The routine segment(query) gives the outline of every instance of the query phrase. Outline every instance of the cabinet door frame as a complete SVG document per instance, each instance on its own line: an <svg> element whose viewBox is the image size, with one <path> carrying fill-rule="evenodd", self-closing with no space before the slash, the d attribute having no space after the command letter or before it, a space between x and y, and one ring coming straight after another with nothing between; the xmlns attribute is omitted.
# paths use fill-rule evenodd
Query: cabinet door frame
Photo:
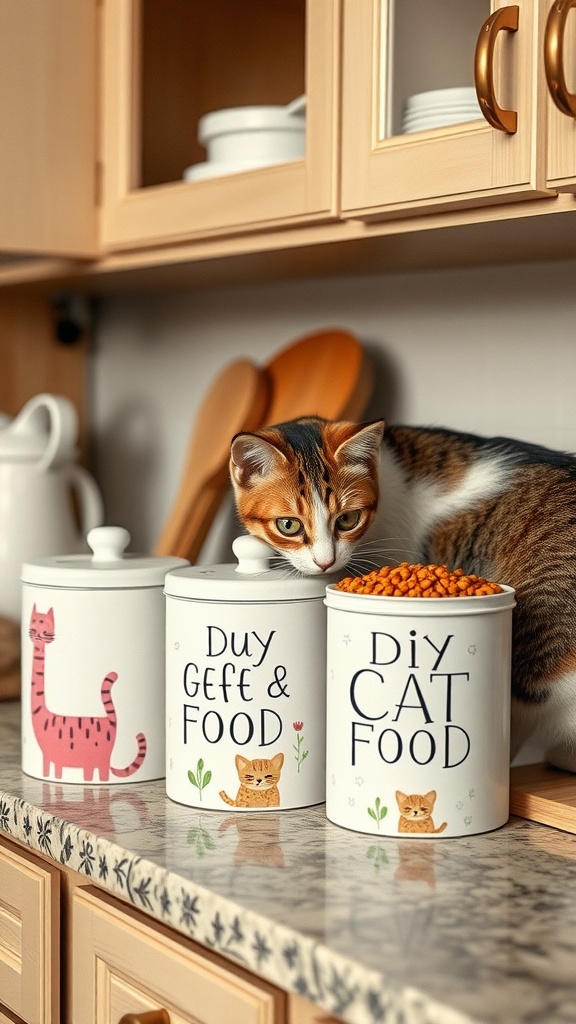
<svg viewBox="0 0 576 1024"><path fill-rule="evenodd" d="M518 128L513 136L493 128L484 119L420 133L380 138L378 108L380 97L381 41L383 36L381 18L387 21L391 0L344 0L343 47L342 215L365 220L414 215L464 207L483 206L546 195L545 140L545 85L542 67L541 50L545 11L537 0L519 0L519 27L515 33L502 32L495 49L497 78L506 81L506 93L511 89L518 116ZM513 66L514 81L509 85L506 74L507 62ZM491 12L509 5L500 0L491 3Z"/></svg>
<svg viewBox="0 0 576 1024"><path fill-rule="evenodd" d="M11 0L0 5L0 135L3 152L8 155L0 161L0 252L15 255L48 255L74 257L94 257L98 250L96 195L96 119L98 44L96 0L28 0L24 4Z"/></svg>
<svg viewBox="0 0 576 1024"><path fill-rule="evenodd" d="M4 839L0 837L0 1001L29 1024L53 1024L60 1019L60 875L57 867L39 863L33 855L13 850Z"/></svg>
<svg viewBox="0 0 576 1024"><path fill-rule="evenodd" d="M307 124L306 159L194 183L180 181L143 188L132 187L135 148L138 144L136 125L139 0L103 0L102 152L103 182L101 217L101 238L104 249L111 250L141 247L336 219L336 163L339 119L337 113L340 33L340 0L307 0L306 32L307 36L306 61Z"/></svg>
<svg viewBox="0 0 576 1024"><path fill-rule="evenodd" d="M551 94L547 90L548 146L548 184L559 191L576 192L576 119L561 111L552 100ZM569 10L565 25L563 52L559 55L564 72L566 84L570 82L573 89L576 73L576 7ZM557 0L547 0L546 10L548 15Z"/></svg>

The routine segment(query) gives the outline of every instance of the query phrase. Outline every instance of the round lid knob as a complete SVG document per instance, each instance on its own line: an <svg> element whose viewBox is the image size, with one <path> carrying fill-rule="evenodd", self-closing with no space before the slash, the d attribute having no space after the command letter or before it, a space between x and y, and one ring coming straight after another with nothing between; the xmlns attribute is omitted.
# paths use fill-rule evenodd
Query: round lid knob
<svg viewBox="0 0 576 1024"><path fill-rule="evenodd" d="M273 549L264 542L252 536L247 535L236 538L232 544L233 552L238 561L235 572L249 575L265 572L269 569L269 561L273 554Z"/></svg>
<svg viewBox="0 0 576 1024"><path fill-rule="evenodd" d="M92 561L102 563L122 561L124 551L130 542L130 534L124 527L103 526L92 529L87 535L87 541L93 552Z"/></svg>

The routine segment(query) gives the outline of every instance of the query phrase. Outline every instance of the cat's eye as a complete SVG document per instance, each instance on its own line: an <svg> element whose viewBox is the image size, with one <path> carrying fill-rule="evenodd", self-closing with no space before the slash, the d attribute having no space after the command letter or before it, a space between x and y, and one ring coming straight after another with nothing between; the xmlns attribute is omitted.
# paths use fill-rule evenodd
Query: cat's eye
<svg viewBox="0 0 576 1024"><path fill-rule="evenodd" d="M287 537L292 537L296 536L302 532L303 528L302 522L297 518L289 517L277 518L275 524L280 534Z"/></svg>
<svg viewBox="0 0 576 1024"><path fill-rule="evenodd" d="M360 521L361 513L358 509L351 511L345 512L338 516L336 523L336 528L341 531L349 531L355 528Z"/></svg>

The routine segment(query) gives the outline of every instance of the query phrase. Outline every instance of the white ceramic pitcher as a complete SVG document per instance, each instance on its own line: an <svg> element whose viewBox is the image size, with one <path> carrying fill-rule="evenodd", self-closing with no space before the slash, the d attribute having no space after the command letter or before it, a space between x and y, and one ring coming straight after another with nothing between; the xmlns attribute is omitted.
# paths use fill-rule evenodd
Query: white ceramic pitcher
<svg viewBox="0 0 576 1024"><path fill-rule="evenodd" d="M99 489L90 474L75 462L78 425L76 410L66 397L48 394L39 394L30 400L13 420L0 419L0 615L16 620L21 617L21 593L20 576L22 563L46 556L76 553L87 550L85 539L87 532L103 523L103 502Z"/></svg>

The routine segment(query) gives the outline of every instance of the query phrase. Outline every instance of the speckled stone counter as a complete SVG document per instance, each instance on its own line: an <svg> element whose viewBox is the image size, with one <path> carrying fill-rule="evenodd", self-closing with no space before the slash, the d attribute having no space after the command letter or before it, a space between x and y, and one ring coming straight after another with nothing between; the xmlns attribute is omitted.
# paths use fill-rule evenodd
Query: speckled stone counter
<svg viewBox="0 0 576 1024"><path fill-rule="evenodd" d="M512 1024L576 1022L576 837L516 819L494 833L469 838L426 841L378 838L348 832L326 822L323 807L263 814L198 811L167 800L162 782L100 787L48 784L20 772L20 709L16 701L0 704L0 830L73 869L161 921L288 990L298 992L349 1024L462 1024L467 1021Z"/></svg>

